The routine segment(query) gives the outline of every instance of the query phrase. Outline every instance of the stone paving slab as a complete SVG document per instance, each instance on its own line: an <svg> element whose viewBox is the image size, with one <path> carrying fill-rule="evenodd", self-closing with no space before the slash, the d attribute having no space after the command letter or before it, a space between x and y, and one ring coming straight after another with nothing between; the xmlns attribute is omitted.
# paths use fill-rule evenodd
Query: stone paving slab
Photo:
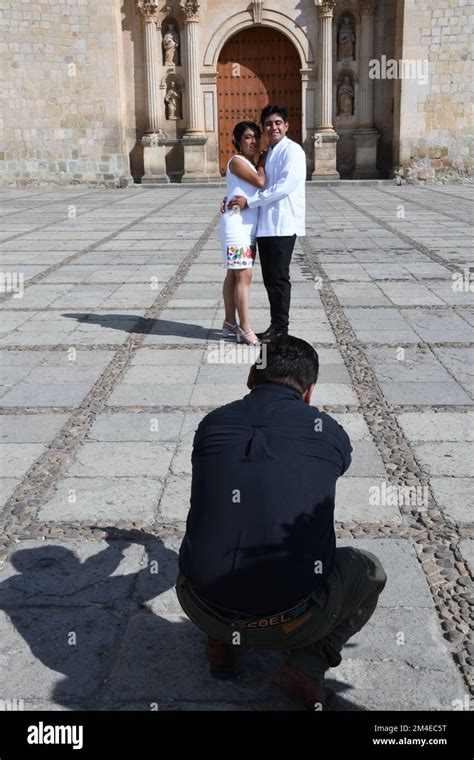
<svg viewBox="0 0 474 760"><path fill-rule="evenodd" d="M31 465L40 455L46 448L41 444L2 443L0 447L1 468L2 476L9 477L16 477L20 478L24 475Z"/></svg>
<svg viewBox="0 0 474 760"><path fill-rule="evenodd" d="M101 441L127 441L131 442L146 441L154 442L159 441L175 441L179 439L185 417L184 412L140 412L136 413L118 412L116 413L103 413L99 415L87 434L87 439ZM202 414L198 413L195 417L202 418Z"/></svg>
<svg viewBox="0 0 474 760"><path fill-rule="evenodd" d="M159 498L163 488L162 481L154 477L84 477L66 477L59 482L52 497L46 500L38 513L38 519L42 521L63 522L76 521L91 525L104 520L109 522L125 520L131 516L134 520L148 524L154 522Z"/></svg>
<svg viewBox="0 0 474 760"><path fill-rule="evenodd" d="M67 471L71 476L86 478L100 477L106 471L109 477L145 477L150 474L158 478L166 478L175 449L174 443L160 443L140 442L131 447L129 442L105 443L86 442L79 451L74 462Z"/></svg>
<svg viewBox="0 0 474 760"><path fill-rule="evenodd" d="M474 442L435 442L415 444L414 449L415 455L422 468L430 475L440 475L464 477L474 477Z"/></svg>
<svg viewBox="0 0 474 760"><path fill-rule="evenodd" d="M472 527L473 519L473 490L474 484L472 478L464 478L457 476L455 479L451 477L438 477L432 476L430 479L430 485L436 502L444 514L455 523L465 526Z"/></svg>
<svg viewBox="0 0 474 760"><path fill-rule="evenodd" d="M405 412L397 416L398 421L410 441L474 441L474 412L459 413L455 412Z"/></svg>
<svg viewBox="0 0 474 760"><path fill-rule="evenodd" d="M336 488L336 498L335 521L342 523L350 522L359 523L380 523L384 522L397 523L401 522L400 512L397 506L390 504L380 504L372 497L373 489L379 491L384 480L380 477L368 476L353 476L349 477L350 469L338 482Z"/></svg>

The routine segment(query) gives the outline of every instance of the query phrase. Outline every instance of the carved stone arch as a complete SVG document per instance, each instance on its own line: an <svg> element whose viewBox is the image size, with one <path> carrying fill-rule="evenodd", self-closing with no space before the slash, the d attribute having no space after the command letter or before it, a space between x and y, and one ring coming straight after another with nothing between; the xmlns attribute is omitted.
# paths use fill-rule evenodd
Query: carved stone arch
<svg viewBox="0 0 474 760"><path fill-rule="evenodd" d="M286 14L275 11L271 11L264 9L261 26L267 26L280 32L292 42L298 52L301 62L301 68L305 69L314 64L314 51L310 40L300 27L296 26L293 19ZM229 39L240 31L255 26L247 11L241 11L232 15L216 29L211 32L209 42L204 53L204 66L209 66L216 69L221 50Z"/></svg>
<svg viewBox="0 0 474 760"><path fill-rule="evenodd" d="M348 14L353 16L356 24L361 24L361 15L359 9L351 6L352 7L347 7L342 9L334 14L333 24L338 27L340 22L341 17Z"/></svg>
<svg viewBox="0 0 474 760"><path fill-rule="evenodd" d="M348 68L344 68L337 71L336 85L339 85L344 79L347 75L350 79L352 84L360 84L360 78L357 72L352 69Z"/></svg>
<svg viewBox="0 0 474 760"><path fill-rule="evenodd" d="M166 89L167 85L170 80L175 80L179 86L181 93L185 88L185 81L181 75L175 72L167 71L163 76L160 82L160 89Z"/></svg>

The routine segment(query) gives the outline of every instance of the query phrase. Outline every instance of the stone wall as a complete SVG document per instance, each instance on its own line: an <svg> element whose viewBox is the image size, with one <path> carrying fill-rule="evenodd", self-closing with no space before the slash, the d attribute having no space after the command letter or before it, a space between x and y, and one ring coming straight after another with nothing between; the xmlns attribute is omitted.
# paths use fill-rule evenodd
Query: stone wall
<svg viewBox="0 0 474 760"><path fill-rule="evenodd" d="M470 4L470 0L405 0L402 53L405 60L428 60L428 83L420 86L415 79L403 79L400 84L401 93L400 108L399 147L400 176L412 182L430 183L462 180L473 176L473 160L472 121L468 118L472 111L472 66L470 62L469 45L473 38L474 20L474 9Z"/></svg>
<svg viewBox="0 0 474 760"><path fill-rule="evenodd" d="M122 110L123 99L119 68L116 64L117 44L121 44L121 35L117 35L118 9L112 0L17 0L10 2L0 1L0 82L2 93L2 118L0 122L0 185L23 185L51 183L97 183L115 186L125 183L129 173L123 133Z"/></svg>

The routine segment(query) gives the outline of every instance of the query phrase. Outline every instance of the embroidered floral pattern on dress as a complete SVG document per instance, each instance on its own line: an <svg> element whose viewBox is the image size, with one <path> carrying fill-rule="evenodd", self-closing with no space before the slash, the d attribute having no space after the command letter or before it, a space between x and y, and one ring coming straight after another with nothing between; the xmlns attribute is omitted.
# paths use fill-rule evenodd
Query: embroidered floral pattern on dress
<svg viewBox="0 0 474 760"><path fill-rule="evenodd" d="M227 267L231 269L249 268L252 267L256 256L256 246L249 245L251 246L227 246Z"/></svg>

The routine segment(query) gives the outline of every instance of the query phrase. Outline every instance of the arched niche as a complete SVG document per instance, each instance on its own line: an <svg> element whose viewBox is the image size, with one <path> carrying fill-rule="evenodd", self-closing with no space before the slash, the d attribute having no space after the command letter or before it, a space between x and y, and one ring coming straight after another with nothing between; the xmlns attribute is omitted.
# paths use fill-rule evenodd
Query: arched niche
<svg viewBox="0 0 474 760"><path fill-rule="evenodd" d="M349 10L343 10L340 14L336 22L336 55L337 61L355 61L357 53L357 20L355 14Z"/></svg>

